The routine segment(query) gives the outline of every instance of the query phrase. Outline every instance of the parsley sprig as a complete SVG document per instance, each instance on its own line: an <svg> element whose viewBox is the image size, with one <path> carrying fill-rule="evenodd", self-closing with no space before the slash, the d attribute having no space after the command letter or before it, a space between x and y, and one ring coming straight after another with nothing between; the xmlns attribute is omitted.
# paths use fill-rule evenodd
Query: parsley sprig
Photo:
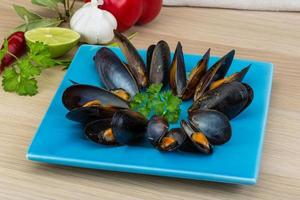
<svg viewBox="0 0 300 200"><path fill-rule="evenodd" d="M2 86L5 91L10 92L15 92L20 95L27 95L32 96L38 93L38 89L36 77L41 74L42 70L53 67L59 65L65 66L69 65L70 61L58 60L51 58L51 54L49 50L48 46L41 42L37 42L28 44L28 53L23 57L19 59L12 54L8 51L8 43L6 39L4 42L4 48L0 50L0 61L5 54L9 54L14 57L18 60L11 66L6 68L3 73Z"/></svg>
<svg viewBox="0 0 300 200"><path fill-rule="evenodd" d="M163 116L171 123L175 122L178 120L180 113L180 105L182 101L176 96L174 96L170 90L164 91L161 92L162 86L162 84L153 84L148 87L148 89L144 92L136 94L130 104L130 107L144 115L145 117L149 117L152 115L156 115Z"/></svg>

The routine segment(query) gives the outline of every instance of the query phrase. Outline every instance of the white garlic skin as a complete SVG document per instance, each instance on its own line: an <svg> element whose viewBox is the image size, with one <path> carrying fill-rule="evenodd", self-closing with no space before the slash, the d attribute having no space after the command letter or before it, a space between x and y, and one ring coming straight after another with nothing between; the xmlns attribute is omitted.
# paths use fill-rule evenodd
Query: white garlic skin
<svg viewBox="0 0 300 200"><path fill-rule="evenodd" d="M70 21L70 25L71 29L77 32L81 35L80 42L85 42L91 44L105 44L110 42L114 39L114 34L113 30L117 29L117 22L114 16L110 12L103 10L99 9L97 6L104 2L100 1L100 2L93 0L89 3L87 3L81 8L75 12Z"/></svg>

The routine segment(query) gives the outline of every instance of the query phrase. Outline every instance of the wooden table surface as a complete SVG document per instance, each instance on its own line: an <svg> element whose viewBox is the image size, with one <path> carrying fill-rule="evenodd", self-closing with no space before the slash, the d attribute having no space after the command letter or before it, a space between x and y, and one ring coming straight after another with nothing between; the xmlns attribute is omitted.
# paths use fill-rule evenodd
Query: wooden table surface
<svg viewBox="0 0 300 200"><path fill-rule="evenodd" d="M45 71L39 79L40 90L38 95L31 97L22 97L0 90L0 199L81 199L157 199L161 200L180 199L299 199L300 193L300 107L300 13L292 13L262 12L199 8L178 8L164 7L158 20L146 26L132 28L129 32L139 32L133 41L138 48L146 48L149 44L162 39L168 41L173 49L179 39L183 44L185 52L196 53L204 53L207 48L212 48L212 55L222 55L233 48L237 50L237 57L241 58L262 60L274 63L275 68L271 102L263 153L259 180L256 186L243 186L169 178L83 169L34 163L25 159L27 149L44 114L53 96L65 73L58 68ZM45 9L35 7L30 5L30 1L17 0L13 1L1 0L0 5L1 10L0 19L0 37L1 41L9 30L21 22L12 9L11 4L16 3L29 6L40 13L45 13Z"/></svg>

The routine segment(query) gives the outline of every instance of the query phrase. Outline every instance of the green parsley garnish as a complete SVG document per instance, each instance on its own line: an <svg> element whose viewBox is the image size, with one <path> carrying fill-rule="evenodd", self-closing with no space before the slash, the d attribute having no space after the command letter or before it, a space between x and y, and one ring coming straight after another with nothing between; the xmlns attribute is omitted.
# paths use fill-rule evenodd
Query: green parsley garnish
<svg viewBox="0 0 300 200"><path fill-rule="evenodd" d="M148 87L146 92L144 92L136 94L130 104L130 107L136 111L140 112L142 114L146 117L149 117L153 115L163 116L169 121L167 122L173 123L177 121L179 117L180 113L180 109L181 99L176 96L174 96L170 90L161 92L162 86L162 84L153 84Z"/></svg>
<svg viewBox="0 0 300 200"><path fill-rule="evenodd" d="M49 50L48 46L41 42L36 42L28 44L29 49L27 55L17 60L12 66L5 68L3 75L2 86L5 91L10 92L15 92L20 95L27 95L32 96L38 93L38 89L36 76L40 75L43 69L50 68L59 65L65 66L69 64L70 61L56 60L52 58ZM0 58L4 56L7 52L13 56L8 50L7 45L7 39L4 43L4 48L0 52Z"/></svg>

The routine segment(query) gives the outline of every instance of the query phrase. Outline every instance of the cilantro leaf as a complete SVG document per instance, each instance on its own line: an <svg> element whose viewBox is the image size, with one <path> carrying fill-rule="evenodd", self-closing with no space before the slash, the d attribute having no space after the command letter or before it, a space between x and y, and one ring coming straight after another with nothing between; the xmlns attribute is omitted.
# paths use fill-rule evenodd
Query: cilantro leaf
<svg viewBox="0 0 300 200"><path fill-rule="evenodd" d="M23 58L25 59L22 59L18 66L19 66L21 74L25 77L29 77L36 76L41 74L41 70L40 68L35 66L36 65L32 65L31 61L27 58Z"/></svg>
<svg viewBox="0 0 300 200"><path fill-rule="evenodd" d="M3 73L2 85L4 90L8 92L12 92L17 90L19 86L19 75L14 67L10 67L12 68L5 68L4 72Z"/></svg>
<svg viewBox="0 0 300 200"><path fill-rule="evenodd" d="M33 78L31 78L21 77L19 86L17 90L17 92L18 94L24 96L22 95L27 95L32 96L36 94L37 94L38 90L37 89L37 81Z"/></svg>
<svg viewBox="0 0 300 200"><path fill-rule="evenodd" d="M51 67L58 65L64 65L69 64L69 61L61 60L62 61L51 58L51 54L47 45L46 45L41 42L37 42L33 43L28 43L29 51L26 56L18 60L14 66L10 68L6 68L3 74L2 86L5 91L11 92L15 92L20 95L27 95L32 96L37 94L38 90L36 76L40 75L43 69ZM6 41L4 47L0 52L0 57L2 57L6 49L8 49Z"/></svg>

